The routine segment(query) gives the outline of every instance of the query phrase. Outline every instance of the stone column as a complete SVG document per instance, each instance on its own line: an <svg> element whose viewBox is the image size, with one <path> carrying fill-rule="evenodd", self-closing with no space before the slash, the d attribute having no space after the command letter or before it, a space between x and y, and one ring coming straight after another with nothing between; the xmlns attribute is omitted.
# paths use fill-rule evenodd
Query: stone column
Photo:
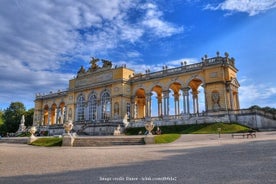
<svg viewBox="0 0 276 184"><path fill-rule="evenodd" d="M162 112L163 114L162 109L162 96L158 96L157 98L158 100L157 99L158 103L158 115L159 117L162 116Z"/></svg>
<svg viewBox="0 0 276 184"><path fill-rule="evenodd" d="M192 92L193 96L193 105L194 113L198 113L199 111L198 96L198 90L196 90Z"/></svg>
<svg viewBox="0 0 276 184"><path fill-rule="evenodd" d="M182 89L183 95L183 108L184 114L189 114L189 92L188 92L190 88L188 87Z"/></svg>
<svg viewBox="0 0 276 184"><path fill-rule="evenodd" d="M51 125L51 119L52 114L51 110L52 112L51 108L49 108L48 113L48 124L46 125Z"/></svg>
<svg viewBox="0 0 276 184"><path fill-rule="evenodd" d="M179 107L179 94L178 93L173 95L174 96L175 110L175 115L179 115L179 110L180 112Z"/></svg>
<svg viewBox="0 0 276 184"><path fill-rule="evenodd" d="M234 106L233 103L233 99L234 101L233 96L233 92L231 86L230 85L232 84L229 84L228 89L229 87L230 101L230 108L232 111Z"/></svg>
<svg viewBox="0 0 276 184"><path fill-rule="evenodd" d="M148 93L147 95L146 93L146 117L151 117L151 99L152 93Z"/></svg>
<svg viewBox="0 0 276 184"><path fill-rule="evenodd" d="M130 111L131 114L130 116L132 120L133 119L135 118L135 97L132 96L131 99L131 111L130 109L131 113Z"/></svg>
<svg viewBox="0 0 276 184"><path fill-rule="evenodd" d="M55 122L56 120L56 124L60 124L59 118L61 117L61 108L57 108L56 110L57 114L56 112L57 115L55 119L56 119Z"/></svg>
<svg viewBox="0 0 276 184"><path fill-rule="evenodd" d="M62 110L61 123L64 124L66 122L67 118L66 119L67 113L66 107L67 108L65 105L63 108L62 106Z"/></svg>
<svg viewBox="0 0 276 184"><path fill-rule="evenodd" d="M169 92L170 92L168 89L167 91L163 91L164 96L163 94L164 104L164 116L169 116Z"/></svg>

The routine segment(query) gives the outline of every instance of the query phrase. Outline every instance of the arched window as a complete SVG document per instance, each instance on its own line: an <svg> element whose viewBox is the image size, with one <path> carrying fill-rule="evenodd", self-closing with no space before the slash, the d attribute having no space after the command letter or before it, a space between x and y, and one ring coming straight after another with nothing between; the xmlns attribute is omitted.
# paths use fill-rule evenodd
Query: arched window
<svg viewBox="0 0 276 184"><path fill-rule="evenodd" d="M85 102L85 100L83 96L84 95L80 95L77 100L77 121L83 121L84 119Z"/></svg>
<svg viewBox="0 0 276 184"><path fill-rule="evenodd" d="M90 95L88 102L88 106L89 110L88 108L89 114L89 120L93 121L96 120L97 106L97 101L96 96L97 95L94 94Z"/></svg>
<svg viewBox="0 0 276 184"><path fill-rule="evenodd" d="M101 103L102 111L101 118L104 119L108 119L110 117L111 109L110 94L106 91L104 91L101 97Z"/></svg>

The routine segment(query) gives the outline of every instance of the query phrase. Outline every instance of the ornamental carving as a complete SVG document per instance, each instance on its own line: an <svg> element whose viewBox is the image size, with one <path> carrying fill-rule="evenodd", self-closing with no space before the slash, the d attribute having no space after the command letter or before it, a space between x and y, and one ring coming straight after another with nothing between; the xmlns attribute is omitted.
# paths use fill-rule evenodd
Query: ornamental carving
<svg viewBox="0 0 276 184"><path fill-rule="evenodd" d="M213 110L215 111L218 111L220 109L219 100L220 102L220 97L219 92L215 92L217 91L213 92L212 93Z"/></svg>

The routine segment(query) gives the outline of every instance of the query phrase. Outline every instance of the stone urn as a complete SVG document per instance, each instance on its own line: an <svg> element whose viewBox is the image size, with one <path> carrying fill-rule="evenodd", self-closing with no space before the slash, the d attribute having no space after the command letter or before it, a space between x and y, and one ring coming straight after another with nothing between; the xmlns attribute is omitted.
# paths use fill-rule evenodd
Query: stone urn
<svg viewBox="0 0 276 184"><path fill-rule="evenodd" d="M73 123L71 122L66 122L63 126L67 134L69 135L71 130L73 129Z"/></svg>
<svg viewBox="0 0 276 184"><path fill-rule="evenodd" d="M32 126L29 131L31 133L31 137L36 137L34 135L37 130L35 126Z"/></svg>
<svg viewBox="0 0 276 184"><path fill-rule="evenodd" d="M152 121L148 121L145 125L145 127L148 132L147 136L148 135L152 135L151 131L154 129L154 125Z"/></svg>

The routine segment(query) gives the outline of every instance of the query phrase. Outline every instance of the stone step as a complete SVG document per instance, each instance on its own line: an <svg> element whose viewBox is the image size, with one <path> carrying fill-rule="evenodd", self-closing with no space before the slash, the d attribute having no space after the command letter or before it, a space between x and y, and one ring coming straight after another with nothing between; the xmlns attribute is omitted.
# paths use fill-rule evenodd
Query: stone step
<svg viewBox="0 0 276 184"><path fill-rule="evenodd" d="M6 138L1 138L0 141L0 143L4 143L15 144L27 144L28 141L28 137L21 137L23 138L19 137L8 138L4 137Z"/></svg>
<svg viewBox="0 0 276 184"><path fill-rule="evenodd" d="M128 137L124 137L126 138L120 137L111 137L113 138L107 137L76 137L73 146L78 147L101 146L105 146L124 145L141 145L145 144L144 141L143 137L132 137L134 138Z"/></svg>

